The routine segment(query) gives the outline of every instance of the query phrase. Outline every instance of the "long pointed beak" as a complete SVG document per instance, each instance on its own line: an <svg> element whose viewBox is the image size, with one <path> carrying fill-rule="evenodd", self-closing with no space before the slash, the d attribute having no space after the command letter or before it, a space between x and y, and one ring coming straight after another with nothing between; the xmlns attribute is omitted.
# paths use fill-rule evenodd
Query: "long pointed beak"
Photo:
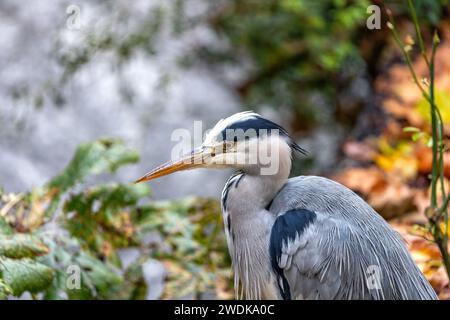
<svg viewBox="0 0 450 320"><path fill-rule="evenodd" d="M208 155L204 148L200 147L193 150L188 154L175 161L169 161L159 166L147 173L143 176L135 181L135 183L143 182L155 179L160 177L165 176L178 171L187 170L201 167L205 166L205 159Z"/></svg>

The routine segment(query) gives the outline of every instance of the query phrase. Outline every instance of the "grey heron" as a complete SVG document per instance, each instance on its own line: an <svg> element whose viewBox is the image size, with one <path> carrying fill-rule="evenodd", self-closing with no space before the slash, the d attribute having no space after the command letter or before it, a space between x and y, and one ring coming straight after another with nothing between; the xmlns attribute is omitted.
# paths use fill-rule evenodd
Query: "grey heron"
<svg viewBox="0 0 450 320"><path fill-rule="evenodd" d="M436 293L414 262L401 237L376 211L354 192L342 185L327 178L315 176L300 176L289 179L293 152L305 152L281 126L250 111L245 111L220 120L206 136L201 146L182 157L159 166L136 181L143 182L179 171L195 168L233 168L237 171L229 178L222 192L222 206L224 226L235 279L234 284L237 298L260 299L437 299Z"/></svg>

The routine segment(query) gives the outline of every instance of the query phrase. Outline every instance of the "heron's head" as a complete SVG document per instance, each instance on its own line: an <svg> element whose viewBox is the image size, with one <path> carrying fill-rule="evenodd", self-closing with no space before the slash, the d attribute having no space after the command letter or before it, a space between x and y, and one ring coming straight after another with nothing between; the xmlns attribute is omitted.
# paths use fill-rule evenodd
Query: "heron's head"
<svg viewBox="0 0 450 320"><path fill-rule="evenodd" d="M227 118L220 120L207 134L201 146L194 149L189 153L175 160L169 161L161 165L139 178L136 182L148 181L160 177L179 171L197 168L233 168L253 174L276 174L282 164L288 161L290 166L292 152L296 151L302 153L306 153L288 134L285 129L273 122L262 117L258 114L250 111L237 113Z"/></svg>

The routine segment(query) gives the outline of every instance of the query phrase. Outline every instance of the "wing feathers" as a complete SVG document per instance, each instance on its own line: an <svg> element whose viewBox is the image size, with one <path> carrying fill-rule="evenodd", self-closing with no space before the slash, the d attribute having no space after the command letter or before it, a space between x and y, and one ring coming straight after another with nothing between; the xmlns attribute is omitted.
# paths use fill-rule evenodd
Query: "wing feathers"
<svg viewBox="0 0 450 320"><path fill-rule="evenodd" d="M412 261L403 245L398 243L398 238L391 239L394 243L388 248L383 244L377 241L381 235L377 234L371 234L359 227L349 225L347 222L304 209L294 209L278 216L273 226L270 239L270 255L273 268L278 279L278 283L281 296L285 299L428 299L435 298L435 294ZM371 281L371 277L379 277Z"/></svg>

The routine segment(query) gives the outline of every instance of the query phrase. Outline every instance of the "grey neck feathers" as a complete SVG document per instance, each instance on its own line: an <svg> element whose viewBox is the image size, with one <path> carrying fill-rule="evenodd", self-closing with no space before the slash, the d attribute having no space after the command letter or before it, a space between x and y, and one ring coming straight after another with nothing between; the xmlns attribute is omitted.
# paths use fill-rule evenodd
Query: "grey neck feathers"
<svg viewBox="0 0 450 320"><path fill-rule="evenodd" d="M277 298L270 292L272 272L270 268L270 262L268 248L271 227L275 218L267 209L272 200L287 181L291 167L290 148L286 154L280 154L280 164L277 173L273 175L256 175L245 171L240 175L236 175L230 179L224 189L223 210L226 233L234 268L236 297L240 298L244 297L248 299Z"/></svg>

